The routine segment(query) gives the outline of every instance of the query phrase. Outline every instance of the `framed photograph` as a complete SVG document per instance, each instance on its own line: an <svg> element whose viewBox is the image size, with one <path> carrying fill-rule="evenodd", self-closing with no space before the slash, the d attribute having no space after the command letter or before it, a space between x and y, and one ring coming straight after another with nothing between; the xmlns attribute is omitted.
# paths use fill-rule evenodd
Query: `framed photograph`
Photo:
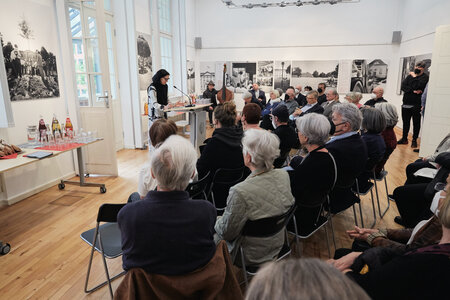
<svg viewBox="0 0 450 300"><path fill-rule="evenodd" d="M303 89L306 86L311 86L314 90L317 89L319 83L325 83L327 87L332 87L336 88L338 81L339 61L292 61L291 85L293 86L302 85Z"/></svg>
<svg viewBox="0 0 450 300"><path fill-rule="evenodd" d="M291 76L291 61L275 61L274 64L274 89L279 88L280 88L285 92L287 88L292 84L290 84Z"/></svg>
<svg viewBox="0 0 450 300"><path fill-rule="evenodd" d="M152 66L151 35L137 32L137 48L139 83L140 90L146 90L148 86L152 83L153 70Z"/></svg>
<svg viewBox="0 0 450 300"><path fill-rule="evenodd" d="M188 94L192 94L195 93L195 65L194 61L189 61L188 59L186 67L187 69L187 88Z"/></svg>
<svg viewBox="0 0 450 300"><path fill-rule="evenodd" d="M274 65L274 61L258 61L257 64L257 72L256 76L258 85L259 85L260 89L267 93L271 92L273 89L273 83Z"/></svg>
<svg viewBox="0 0 450 300"><path fill-rule="evenodd" d="M248 90L252 87L253 82L256 82L256 62L242 62L244 63L237 62L233 62L232 64L230 80L230 84L234 89L234 93L242 93Z"/></svg>
<svg viewBox="0 0 450 300"><path fill-rule="evenodd" d="M368 60L364 59L352 60L352 67L350 87L350 91L355 92L368 93L372 93L372 90L377 86L381 86L385 89L388 71L388 64L385 60L379 59Z"/></svg>

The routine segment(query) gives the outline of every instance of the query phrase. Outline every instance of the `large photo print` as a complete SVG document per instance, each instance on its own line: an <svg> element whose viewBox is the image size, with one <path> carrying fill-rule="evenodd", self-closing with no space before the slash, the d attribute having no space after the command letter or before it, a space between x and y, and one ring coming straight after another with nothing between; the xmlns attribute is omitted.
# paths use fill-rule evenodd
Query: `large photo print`
<svg viewBox="0 0 450 300"><path fill-rule="evenodd" d="M291 74L291 61L275 61L274 66L274 89L281 88L284 92L290 86Z"/></svg>
<svg viewBox="0 0 450 300"><path fill-rule="evenodd" d="M294 86L300 85L304 88L306 86L310 86L316 90L319 83L325 83L327 87L337 87L337 83L339 63L338 61L292 61L291 85Z"/></svg>
<svg viewBox="0 0 450 300"><path fill-rule="evenodd" d="M53 10L49 7L30 2L26 5L20 6L10 1L2 3L2 10L7 12L0 20L0 39L5 65L5 69L7 76L8 87L11 101L26 100L57 97L60 96L57 67L57 60L55 55L57 49L54 26L54 21Z"/></svg>
<svg viewBox="0 0 450 300"><path fill-rule="evenodd" d="M378 59L370 60L361 59L357 60L352 60L352 70L350 87L350 91L354 92L367 93L372 93L372 90L377 86L381 86L385 89L388 70L388 64L385 60Z"/></svg>
<svg viewBox="0 0 450 300"><path fill-rule="evenodd" d="M238 93L242 93L251 88L253 83L256 82L256 62L247 62L243 63L237 62L233 62L232 64L230 81L230 85L234 88L234 92ZM227 68L227 74L229 71Z"/></svg>
<svg viewBox="0 0 450 300"><path fill-rule="evenodd" d="M257 78L257 82L261 90L262 90L267 93L272 91L273 87L273 77L274 65L274 61L258 61L257 64L257 72L256 76Z"/></svg>
<svg viewBox="0 0 450 300"><path fill-rule="evenodd" d="M150 85L152 81L153 71L152 66L151 35L137 32L137 44L138 60L138 64L139 84L140 90L146 90L149 85Z"/></svg>

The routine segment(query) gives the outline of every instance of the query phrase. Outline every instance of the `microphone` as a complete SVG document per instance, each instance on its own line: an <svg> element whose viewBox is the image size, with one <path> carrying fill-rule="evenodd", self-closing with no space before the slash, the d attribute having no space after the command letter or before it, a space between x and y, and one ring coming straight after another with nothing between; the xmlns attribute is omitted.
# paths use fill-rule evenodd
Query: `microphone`
<svg viewBox="0 0 450 300"><path fill-rule="evenodd" d="M182 90L178 88L174 85L173 86L174 88L179 91L184 95L188 97L189 101L189 105L184 106L187 107L193 107L196 105L192 104L191 99L189 96L190 95L188 95L182 91Z"/></svg>

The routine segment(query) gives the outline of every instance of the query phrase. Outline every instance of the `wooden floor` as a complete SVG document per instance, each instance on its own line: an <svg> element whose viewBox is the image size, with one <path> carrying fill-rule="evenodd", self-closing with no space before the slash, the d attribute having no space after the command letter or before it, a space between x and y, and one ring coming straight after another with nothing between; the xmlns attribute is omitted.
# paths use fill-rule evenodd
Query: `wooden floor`
<svg viewBox="0 0 450 300"><path fill-rule="evenodd" d="M26 299L30 298L75 299L85 298L94 299L106 299L110 296L107 287L105 287L87 296L83 291L90 249L79 237L82 232L94 227L98 208L103 203L124 203L130 193L136 191L140 166L147 160L147 150L123 150L118 152L119 177L88 177L87 181L105 182L108 190L106 194L100 194L97 188L83 188L68 185L62 192L55 186L11 206L0 209L0 238L13 246L10 254L0 257L0 299ZM405 179L404 171L407 164L417 159L418 155L407 145L399 145L387 163L388 177L388 186L390 193L397 185L402 185ZM352 228L354 224L353 213L350 209L334 218L337 247L349 247L352 241L345 235L345 230ZM327 259L328 255L325 239L325 234L322 230L303 243L304 255ZM93 284L98 283L106 278L100 258L96 253L91 277ZM397 214L395 203L391 201L391 208L382 220L377 219L377 227L398 227L392 220ZM362 202L366 227L373 221L370 197L365 196ZM111 274L121 271L121 258L108 260ZM383 209L386 205L384 186L379 184L380 199ZM115 289L122 278L112 283ZM207 134L211 134L210 128Z"/></svg>

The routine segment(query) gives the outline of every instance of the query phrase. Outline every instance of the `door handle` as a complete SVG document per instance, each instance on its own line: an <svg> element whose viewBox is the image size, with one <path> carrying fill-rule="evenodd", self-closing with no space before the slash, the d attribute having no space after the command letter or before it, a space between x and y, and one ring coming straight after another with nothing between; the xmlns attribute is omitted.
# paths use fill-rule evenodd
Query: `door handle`
<svg viewBox="0 0 450 300"><path fill-rule="evenodd" d="M105 96L99 96L96 98L100 99L104 99L106 109L107 108L109 108L109 98L108 91L105 90L105 92L104 90Z"/></svg>

